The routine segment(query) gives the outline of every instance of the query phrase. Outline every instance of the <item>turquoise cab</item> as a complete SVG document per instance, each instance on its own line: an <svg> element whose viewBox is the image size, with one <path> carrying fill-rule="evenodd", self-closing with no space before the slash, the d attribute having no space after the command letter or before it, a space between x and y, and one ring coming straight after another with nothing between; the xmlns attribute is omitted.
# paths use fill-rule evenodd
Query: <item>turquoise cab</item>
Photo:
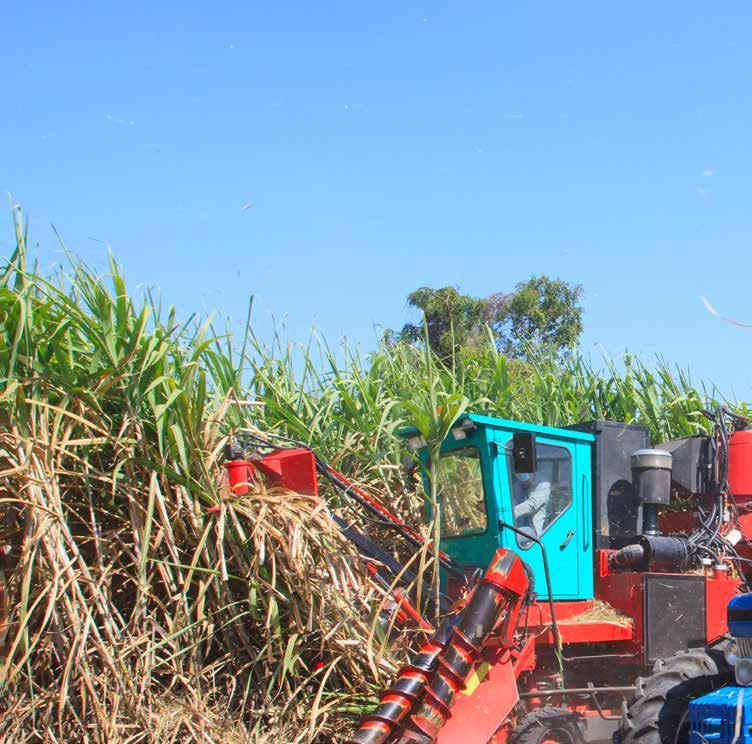
<svg viewBox="0 0 752 744"><path fill-rule="evenodd" d="M496 548L503 547L516 551L532 571L536 594L542 599L549 596L543 561L543 546L548 560L552 596L554 600L590 599L594 596L592 454L594 435L578 431L528 424L468 413L456 422L443 444L437 463L430 463L427 449L416 428L402 432L419 457L423 468L426 493L426 519L431 521L430 472L435 471L441 520L441 548L463 569L486 568ZM532 463L515 467L514 434L523 434L532 454Z"/></svg>

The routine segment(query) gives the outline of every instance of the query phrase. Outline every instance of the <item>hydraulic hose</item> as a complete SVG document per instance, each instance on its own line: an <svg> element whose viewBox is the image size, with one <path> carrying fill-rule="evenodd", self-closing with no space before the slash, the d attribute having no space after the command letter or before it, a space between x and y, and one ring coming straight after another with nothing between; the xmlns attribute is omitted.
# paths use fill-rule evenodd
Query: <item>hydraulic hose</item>
<svg viewBox="0 0 752 744"><path fill-rule="evenodd" d="M614 568L629 569L637 568L644 564L645 558L645 551L642 545L636 544L631 544L620 549L610 557L610 563Z"/></svg>
<svg viewBox="0 0 752 744"><path fill-rule="evenodd" d="M546 549L543 543L540 539L528 532L523 531L513 525L508 524L500 519L499 524L500 529L508 529L516 534L537 544L541 551L548 595L548 602L551 615L552 629L556 645L557 652L561 653L562 646L560 630L557 622L553 597L553 592Z"/></svg>

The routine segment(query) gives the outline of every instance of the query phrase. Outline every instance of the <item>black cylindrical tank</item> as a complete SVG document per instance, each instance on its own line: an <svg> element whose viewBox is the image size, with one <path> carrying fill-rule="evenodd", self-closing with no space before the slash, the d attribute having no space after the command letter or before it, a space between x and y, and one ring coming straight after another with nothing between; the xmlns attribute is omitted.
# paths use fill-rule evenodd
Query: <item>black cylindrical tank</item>
<svg viewBox="0 0 752 744"><path fill-rule="evenodd" d="M643 534L654 535L659 534L658 523L658 507L670 504L672 456L668 451L656 449L641 449L631 455L631 466L633 483L637 497L643 506Z"/></svg>
<svg viewBox="0 0 752 744"><path fill-rule="evenodd" d="M641 449L631 455L631 465L633 480L639 500L644 504L668 505L670 503L672 456L668 451L655 449Z"/></svg>
<svg viewBox="0 0 752 744"><path fill-rule="evenodd" d="M687 540L681 537L642 535L640 539L640 546L643 550L647 564L654 570L673 571L686 569L690 563Z"/></svg>

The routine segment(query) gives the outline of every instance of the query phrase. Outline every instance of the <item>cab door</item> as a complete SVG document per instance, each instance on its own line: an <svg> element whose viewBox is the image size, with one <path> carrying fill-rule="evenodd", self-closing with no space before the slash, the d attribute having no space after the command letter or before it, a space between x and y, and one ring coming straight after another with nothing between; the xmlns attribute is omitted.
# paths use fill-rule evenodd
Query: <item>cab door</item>
<svg viewBox="0 0 752 744"><path fill-rule="evenodd" d="M548 598L548 592L541 546L525 535L534 536L544 545L547 557L553 598L559 600L587 599L593 597L592 505L590 479L590 445L537 433L535 441L537 468L526 483L523 475L515 473L512 455L512 432L497 430L495 437L497 487L501 496L501 520L525 534L502 528L501 539L503 546L516 551L531 568L535 578L535 590L540 598Z"/></svg>

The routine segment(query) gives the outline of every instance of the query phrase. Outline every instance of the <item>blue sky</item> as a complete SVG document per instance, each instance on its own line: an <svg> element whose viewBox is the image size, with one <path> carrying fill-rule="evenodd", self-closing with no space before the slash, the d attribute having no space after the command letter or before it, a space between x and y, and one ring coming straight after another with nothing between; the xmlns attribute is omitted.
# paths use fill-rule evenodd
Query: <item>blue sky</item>
<svg viewBox="0 0 752 744"><path fill-rule="evenodd" d="M537 272L584 284L585 351L659 353L743 398L752 399L752 331L728 326L704 310L702 295L729 316L751 321L752 132L752 7L747 3L427 3L56 3L27 1L4 9L0 43L6 83L0 106L0 189L25 207L43 267L62 259L50 226L54 224L72 250L100 266L109 243L133 285L156 285L184 316L198 309L244 319L249 295L256 296L256 327L268 334L272 315L288 319L291 335L304 340L313 324L332 341L344 336L372 346L375 325L398 327L410 317L404 298L414 287L453 284L476 296L506 290ZM11 246L10 209L0 209L0 254Z"/></svg>

